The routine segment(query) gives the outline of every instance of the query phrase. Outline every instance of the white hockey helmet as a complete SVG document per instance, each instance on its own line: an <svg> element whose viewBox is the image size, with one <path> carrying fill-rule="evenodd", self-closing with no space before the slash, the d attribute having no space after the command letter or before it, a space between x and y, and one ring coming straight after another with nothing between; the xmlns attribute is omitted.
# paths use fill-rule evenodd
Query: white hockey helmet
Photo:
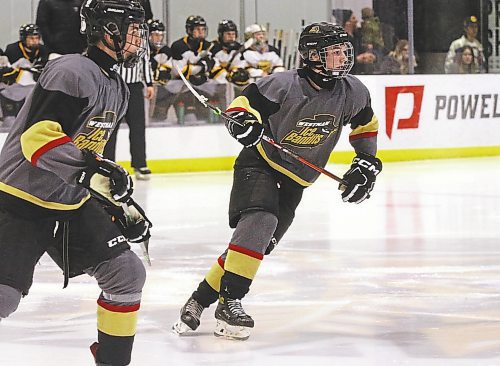
<svg viewBox="0 0 500 366"><path fill-rule="evenodd" d="M265 27L261 25L257 24L252 24L245 28L245 34L244 32L245 40L245 41L250 40L248 39L253 38L254 33L261 32L262 32L266 33L267 31Z"/></svg>

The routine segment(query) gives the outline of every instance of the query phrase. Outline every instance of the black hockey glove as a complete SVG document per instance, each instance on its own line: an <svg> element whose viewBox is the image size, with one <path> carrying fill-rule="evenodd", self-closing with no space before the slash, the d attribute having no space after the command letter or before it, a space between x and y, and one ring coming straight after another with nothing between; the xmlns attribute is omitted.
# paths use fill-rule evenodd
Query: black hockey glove
<svg viewBox="0 0 500 366"><path fill-rule="evenodd" d="M171 80L171 70L169 69L163 69L159 68L155 73L155 82L156 80L159 84L164 85L170 80Z"/></svg>
<svg viewBox="0 0 500 366"><path fill-rule="evenodd" d="M133 183L131 178L127 171L124 168L112 161L105 159L98 154L85 148L82 152L88 167L82 171L77 179L77 183L87 187L91 187L91 180L95 173L103 176L109 178L109 190L113 199L119 202L126 202L132 194L133 190Z"/></svg>
<svg viewBox="0 0 500 366"><path fill-rule="evenodd" d="M376 180L376 176L382 171L382 162L374 156L360 152L353 160L351 167L344 175L342 179L348 184L345 186L339 186L340 189L345 188L342 194L342 198L344 202L359 203L370 197L370 193L373 189Z"/></svg>
<svg viewBox="0 0 500 366"><path fill-rule="evenodd" d="M263 135L264 129L262 124L258 121L257 117L250 113L245 111L234 111L227 114L240 123L238 124L230 120L226 120L226 125L232 137L233 137L245 147L251 147L257 145L261 140Z"/></svg>
<svg viewBox="0 0 500 366"><path fill-rule="evenodd" d="M117 225L120 230L130 243L140 243L150 239L150 228L152 227L152 223L141 213L142 209L137 209L136 206L127 204L117 206L115 204L102 202L106 211L112 216L112 219ZM126 205L126 208L122 207Z"/></svg>
<svg viewBox="0 0 500 366"><path fill-rule="evenodd" d="M208 80L206 75L205 74L200 72L199 74L194 75L190 75L189 80L189 81L192 85L197 86L204 84Z"/></svg>
<svg viewBox="0 0 500 366"><path fill-rule="evenodd" d="M247 70L242 68L237 68L239 69L232 70L227 74L226 79L230 82L234 84L239 86L243 86L249 84L249 80L250 76L248 71Z"/></svg>
<svg viewBox="0 0 500 366"><path fill-rule="evenodd" d="M0 67L0 82L2 82L8 85L12 85L16 82L20 72L20 71L21 70L10 67L6 66L8 67Z"/></svg>

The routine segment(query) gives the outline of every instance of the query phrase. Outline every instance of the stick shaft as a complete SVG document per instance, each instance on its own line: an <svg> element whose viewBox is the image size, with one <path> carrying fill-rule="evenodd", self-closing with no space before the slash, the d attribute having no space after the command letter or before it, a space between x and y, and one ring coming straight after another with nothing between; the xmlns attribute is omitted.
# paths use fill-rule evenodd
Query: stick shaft
<svg viewBox="0 0 500 366"><path fill-rule="evenodd" d="M331 178L340 183L341 185L346 186L346 182L339 177L325 169L317 166L299 155L284 147L275 142L273 139L265 135L262 138L262 139L279 150L295 159L314 170ZM181 78L185 84L195 97L206 107L212 110L216 114L227 120L232 122L240 126L243 126L239 121L233 118L226 113L221 111L220 109L214 106L207 102L208 99L204 96L199 94L191 85L186 79L179 68L177 66L177 69Z"/></svg>

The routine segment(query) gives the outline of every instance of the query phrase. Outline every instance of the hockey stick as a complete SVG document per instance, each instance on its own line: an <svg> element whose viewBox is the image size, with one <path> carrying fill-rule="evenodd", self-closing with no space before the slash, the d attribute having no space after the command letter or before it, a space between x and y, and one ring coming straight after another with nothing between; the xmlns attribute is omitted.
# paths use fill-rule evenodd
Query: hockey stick
<svg viewBox="0 0 500 366"><path fill-rule="evenodd" d="M263 134L262 139L279 150L295 159L314 170L331 178L339 183L343 186L347 186L347 183L342 179L327 170L317 166L299 155L278 144L271 138ZM208 103L208 98L198 93L186 79L179 68L176 66L177 69L181 78L185 84L191 92L197 99L201 103L206 107L210 109L217 115L242 127L242 125L239 121L233 118L226 113L222 111L218 108Z"/></svg>
<svg viewBox="0 0 500 366"><path fill-rule="evenodd" d="M149 224L149 227L152 227L152 223L147 217L144 210L130 196L126 203L121 203L121 207L122 207L126 215L130 216L129 205L134 207L143 217ZM86 187L90 193L92 197L93 197L105 205L111 205L115 206L116 205L112 202L105 196L99 192L89 187ZM143 242L139 243L144 257L146 260L149 266L151 266L151 260L149 254L149 238ZM127 223L123 223L126 225Z"/></svg>

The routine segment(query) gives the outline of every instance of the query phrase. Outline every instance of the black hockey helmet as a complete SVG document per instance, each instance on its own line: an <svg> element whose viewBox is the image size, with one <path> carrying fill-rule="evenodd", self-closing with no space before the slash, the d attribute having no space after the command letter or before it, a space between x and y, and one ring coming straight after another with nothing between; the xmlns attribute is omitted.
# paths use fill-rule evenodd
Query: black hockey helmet
<svg viewBox="0 0 500 366"><path fill-rule="evenodd" d="M238 35L238 31L237 26L232 20L225 19L221 21L220 21L217 29L219 42L229 48L234 48L237 43L236 39L235 41L228 43L224 43L223 40L223 36L225 32L229 32L234 31L236 34L236 38L237 40Z"/></svg>
<svg viewBox="0 0 500 366"><path fill-rule="evenodd" d="M206 31L206 33L208 33L208 29L207 24L204 18L198 15L190 15L186 20L185 26L186 32L190 37L192 37L194 28L198 26L205 27Z"/></svg>
<svg viewBox="0 0 500 366"><path fill-rule="evenodd" d="M149 30L149 33L158 32L165 32L165 27L164 23L159 20L155 19L157 20L150 20L147 22Z"/></svg>
<svg viewBox="0 0 500 366"><path fill-rule="evenodd" d="M324 77L333 79L345 77L354 65L354 54L353 47L348 38L347 32L340 26L325 22L318 22L306 26L300 35L298 48L305 67L318 71ZM340 49L346 60L339 65L327 66L327 52L331 49Z"/></svg>
<svg viewBox="0 0 500 366"><path fill-rule="evenodd" d="M165 25L159 20L149 20L147 23L149 31L149 33L150 43L157 49L161 49L165 44ZM159 37L155 36L153 39L153 35L159 35L162 37Z"/></svg>
<svg viewBox="0 0 500 366"><path fill-rule="evenodd" d="M19 30L19 35L20 41L25 42L27 37L30 36L40 36L40 32L39 27L35 24L22 24Z"/></svg>
<svg viewBox="0 0 500 366"><path fill-rule="evenodd" d="M118 62L123 63L125 67L133 67L145 53L147 49L147 27L144 21L145 17L144 9L138 0L86 0L81 7L80 13L82 21L81 26L81 32L86 34L89 45L95 45L102 40L106 47L116 52ZM139 33L138 36L142 39L141 44L137 49L136 53L129 56L125 60L123 52L130 46L127 42L127 35L130 24L137 24ZM111 37L113 44L108 44L104 37L105 33Z"/></svg>

